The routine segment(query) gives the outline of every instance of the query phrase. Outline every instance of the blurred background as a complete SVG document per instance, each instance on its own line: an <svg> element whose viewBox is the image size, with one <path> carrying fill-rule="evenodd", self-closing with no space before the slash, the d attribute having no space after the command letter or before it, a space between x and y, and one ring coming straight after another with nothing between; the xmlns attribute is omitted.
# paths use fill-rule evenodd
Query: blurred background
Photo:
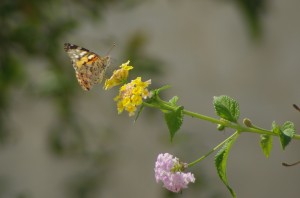
<svg viewBox="0 0 300 198"><path fill-rule="evenodd" d="M231 134L231 130L218 132L215 125L186 117L182 127L175 137L174 142L170 144L168 131L160 112L146 108L136 122L125 113L118 116L114 100L117 90L105 91L98 85L88 92L83 91L77 82L71 61L63 49L64 42L80 45L103 56L114 43L118 45L110 52L113 60L107 75L122 63L129 59L135 68L130 77L142 76L143 80L152 79L152 89L168 84L173 87L164 92L162 97L167 100L175 95L180 97L179 104L190 110L214 117L212 98L222 94L229 95L240 102L241 118L248 117L256 125L269 129L274 119L280 125L289 120L300 126L300 113L292 108L292 103L300 105L299 78L300 50L299 1L233 0L180 1L176 0L95 0L91 1L69 0L27 0L1 0L0 5L0 153L0 197L23 198L52 198L143 197L147 198L186 197L229 198L230 194L219 179L214 166L214 156L210 157L190 169L196 176L196 183L178 195L168 192L155 182L153 169L157 154L168 152L187 162L197 159ZM228 170L229 182L239 197L298 197L300 193L298 186L300 178L300 166L287 168L282 166L282 162L291 163L300 160L300 143L294 140L283 153L276 137L269 160L265 158L259 146L259 136L252 134L242 134L233 147L229 157Z"/></svg>

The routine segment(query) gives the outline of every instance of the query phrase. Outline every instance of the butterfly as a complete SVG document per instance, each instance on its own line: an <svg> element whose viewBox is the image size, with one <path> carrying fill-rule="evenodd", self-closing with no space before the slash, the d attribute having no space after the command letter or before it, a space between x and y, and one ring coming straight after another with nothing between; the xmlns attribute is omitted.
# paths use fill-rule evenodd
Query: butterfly
<svg viewBox="0 0 300 198"><path fill-rule="evenodd" d="M90 51L87 49L73 44L67 43L64 44L64 49L68 54L71 59L73 67L74 67L77 79L79 83L82 88L83 89L87 91L91 89L93 85L101 83L104 77L105 73L106 70L110 63L110 57L108 56L101 57L95 53Z"/></svg>

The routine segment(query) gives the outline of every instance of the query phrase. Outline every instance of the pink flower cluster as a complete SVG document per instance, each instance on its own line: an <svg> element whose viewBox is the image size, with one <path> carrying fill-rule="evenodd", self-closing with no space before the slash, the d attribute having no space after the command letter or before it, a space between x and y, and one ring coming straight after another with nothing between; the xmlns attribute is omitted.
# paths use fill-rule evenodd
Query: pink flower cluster
<svg viewBox="0 0 300 198"><path fill-rule="evenodd" d="M182 167L182 169L186 168L187 165L179 162L179 159L175 157L175 158L170 154L168 153L164 153L166 154L159 154L156 161L154 170L155 174L156 182L162 181L164 185L162 186L169 190L176 193L181 191L182 189L187 188L187 185L191 182L195 183L195 178L193 174L189 172L188 173L184 173L177 167Z"/></svg>

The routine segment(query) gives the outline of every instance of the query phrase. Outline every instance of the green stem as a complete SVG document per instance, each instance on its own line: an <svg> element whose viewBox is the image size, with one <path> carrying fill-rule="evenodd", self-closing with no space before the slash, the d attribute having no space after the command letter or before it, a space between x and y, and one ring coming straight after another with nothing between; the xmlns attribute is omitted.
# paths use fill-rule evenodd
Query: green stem
<svg viewBox="0 0 300 198"><path fill-rule="evenodd" d="M217 150L222 146L228 141L235 137L235 136L239 134L239 131L237 131L230 136L220 143L215 147L207 153L198 159L188 164L188 167L192 167L193 166L199 162L203 160L211 154Z"/></svg>
<svg viewBox="0 0 300 198"><path fill-rule="evenodd" d="M240 132L247 132L260 134L276 136L279 136L279 134L274 133L270 130L268 130L256 127L249 127L241 125L237 123L233 123L226 120L218 119L217 119L187 110L183 110L183 114L196 118L203 120L205 120L215 124L219 124L229 128L235 129ZM144 105L149 107L156 108L164 110L170 110L172 111L176 109L176 107L172 106L167 102L162 100L157 96L155 101L158 103L152 104L145 102L143 103ZM293 137L293 139L297 139L300 140L300 135L296 134Z"/></svg>
<svg viewBox="0 0 300 198"><path fill-rule="evenodd" d="M275 136L279 136L280 135L272 132L272 131L256 127L253 128L251 127L242 126L242 125L229 122L225 120L220 120L206 116L200 114L185 110L183 110L183 112L185 115L189 115L189 116L204 120L209 121L213 123L224 125L224 126L235 129L241 132L248 132L262 134ZM299 139L300 141L300 135L295 134L293 137L293 139Z"/></svg>

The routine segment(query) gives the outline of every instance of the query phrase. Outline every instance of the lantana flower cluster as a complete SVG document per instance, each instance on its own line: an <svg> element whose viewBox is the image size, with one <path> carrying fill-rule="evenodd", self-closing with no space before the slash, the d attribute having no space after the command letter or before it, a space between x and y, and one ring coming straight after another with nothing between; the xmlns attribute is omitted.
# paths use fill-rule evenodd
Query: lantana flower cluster
<svg viewBox="0 0 300 198"><path fill-rule="evenodd" d="M183 189L189 187L187 186L190 182L194 183L195 182L195 178L193 174L189 172L185 173L182 171L187 168L187 164L185 163L180 162L179 159L168 153L163 153L165 154L159 154L156 161L154 170L155 172L155 176L156 182L162 181L164 185L162 186L169 190L177 193L181 191Z"/></svg>
<svg viewBox="0 0 300 198"><path fill-rule="evenodd" d="M137 77L137 78L133 80L129 83L125 84L120 88L119 93L114 99L117 103L117 107L118 111L119 114L123 112L125 109L129 114L129 116L133 116L135 113L137 109L137 107L141 105L144 99L151 97L151 92L146 88L151 84L151 80L148 80L144 82L142 81L141 77ZM127 80L129 70L133 69L133 66L129 66L129 61L127 61L127 62L121 65L119 69L114 71L113 74L110 79L106 80L104 87L105 91L115 86L125 83Z"/></svg>
<svg viewBox="0 0 300 198"><path fill-rule="evenodd" d="M119 114L123 112L123 110L125 110L129 112L129 116L133 116L138 106L142 104L144 98L145 99L146 99L151 96L151 94L148 90L147 87L151 84L151 80L146 81L142 83L141 77L139 77L134 80L133 80L129 83L124 85L120 88L119 95L113 99L118 102L117 103L117 107L118 111Z"/></svg>
<svg viewBox="0 0 300 198"><path fill-rule="evenodd" d="M133 69L133 66L129 66L130 61L128 60L127 62L122 64L120 67L122 69L115 70L113 73L113 74L109 80L108 78L105 82L104 89L106 90L110 89L115 86L119 85L126 82L129 72L129 70Z"/></svg>

